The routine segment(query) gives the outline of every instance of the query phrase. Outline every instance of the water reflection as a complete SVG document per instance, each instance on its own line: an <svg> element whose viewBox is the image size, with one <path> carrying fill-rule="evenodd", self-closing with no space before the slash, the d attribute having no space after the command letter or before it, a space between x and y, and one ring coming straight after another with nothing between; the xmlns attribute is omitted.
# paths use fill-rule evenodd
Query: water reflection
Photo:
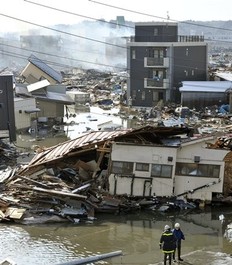
<svg viewBox="0 0 232 265"><path fill-rule="evenodd" d="M51 265L69 261L79 258L97 254L108 253L113 251L122 250L123 256L112 258L112 259L99 262L96 264L109 264L114 265L123 264L127 265L138 264L142 265L155 264L161 264L163 256L159 248L159 239L163 228L166 223L172 225L176 222L180 222L186 237L182 247L183 257L191 264L197 265L210 264L231 264L232 260L230 256L231 252L231 243L223 237L227 222L232 221L232 213L225 209L223 209L213 211L192 213L184 215L172 215L166 216L149 213L139 213L123 216L102 215L97 216L97 220L92 224L86 225L73 225L69 224L30 226L12 225L8 226L4 224L0 224L0 259L8 257L17 262L18 265L27 264L41 264ZM223 212L227 221L223 225L217 217Z"/></svg>

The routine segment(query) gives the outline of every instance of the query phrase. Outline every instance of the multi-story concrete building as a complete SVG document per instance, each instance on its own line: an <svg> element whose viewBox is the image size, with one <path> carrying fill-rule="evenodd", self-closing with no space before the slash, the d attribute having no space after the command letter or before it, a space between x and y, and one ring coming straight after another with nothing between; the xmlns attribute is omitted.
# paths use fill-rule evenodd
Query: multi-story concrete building
<svg viewBox="0 0 232 265"><path fill-rule="evenodd" d="M127 44L127 63L130 74L128 82L128 99L132 100L132 106L137 107L154 107L161 99L165 102L171 102L180 103L180 94L178 89L181 85L182 81L207 81L207 43L204 42L204 36L178 36L178 27L177 23L163 22L139 22L135 24L135 34Z"/></svg>

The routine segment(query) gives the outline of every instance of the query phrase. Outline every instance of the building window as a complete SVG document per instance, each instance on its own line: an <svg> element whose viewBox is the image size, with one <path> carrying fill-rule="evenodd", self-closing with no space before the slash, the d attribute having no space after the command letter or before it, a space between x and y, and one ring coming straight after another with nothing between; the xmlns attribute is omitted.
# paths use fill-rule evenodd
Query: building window
<svg viewBox="0 0 232 265"><path fill-rule="evenodd" d="M153 177L154 177L171 178L172 176L172 166L170 165L153 164L152 163L151 175Z"/></svg>
<svg viewBox="0 0 232 265"><path fill-rule="evenodd" d="M145 91L142 91L141 98L143 100L145 100Z"/></svg>
<svg viewBox="0 0 232 265"><path fill-rule="evenodd" d="M111 172L115 174L133 174L133 162L125 162L117 161L113 161L112 163L112 167Z"/></svg>
<svg viewBox="0 0 232 265"><path fill-rule="evenodd" d="M156 102L158 101L158 92L154 91L152 93L152 100Z"/></svg>
<svg viewBox="0 0 232 265"><path fill-rule="evenodd" d="M193 163L176 163L176 175L183 175L200 177L204 177L219 178L220 170L220 165L201 164Z"/></svg>
<svg viewBox="0 0 232 265"><path fill-rule="evenodd" d="M136 59L136 53L135 49L132 49L132 59Z"/></svg>
<svg viewBox="0 0 232 265"><path fill-rule="evenodd" d="M136 171L147 171L148 173L149 169L149 164L147 163L136 163Z"/></svg>
<svg viewBox="0 0 232 265"><path fill-rule="evenodd" d="M158 58L164 58L164 53L163 49L153 49L153 56L151 57Z"/></svg>
<svg viewBox="0 0 232 265"><path fill-rule="evenodd" d="M164 93L162 92L153 91L152 94L152 101L157 102L164 99Z"/></svg>
<svg viewBox="0 0 232 265"><path fill-rule="evenodd" d="M164 72L161 70L153 70L152 73L152 78L157 81L159 81L163 80L164 76Z"/></svg>
<svg viewBox="0 0 232 265"><path fill-rule="evenodd" d="M159 101L164 99L164 92L159 92L158 95L158 99Z"/></svg>
<svg viewBox="0 0 232 265"><path fill-rule="evenodd" d="M136 90L132 90L132 100L136 100Z"/></svg>
<svg viewBox="0 0 232 265"><path fill-rule="evenodd" d="M154 36L158 36L158 28L154 28Z"/></svg>

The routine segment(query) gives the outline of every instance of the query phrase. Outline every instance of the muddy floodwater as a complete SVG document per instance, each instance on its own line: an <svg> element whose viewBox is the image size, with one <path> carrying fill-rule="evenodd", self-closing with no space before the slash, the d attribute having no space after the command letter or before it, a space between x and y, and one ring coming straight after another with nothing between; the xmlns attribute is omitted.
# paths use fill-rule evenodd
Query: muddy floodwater
<svg viewBox="0 0 232 265"><path fill-rule="evenodd" d="M66 224L34 225L0 224L0 258L3 259L7 258L14 261L19 265L31 264L36 265L54 265L94 255L107 253L121 250L123 255L94 263L95 264L102 264L117 265L121 264L130 265L134 264L143 265L147 265L162 264L162 260L163 256L159 248L159 239L165 224L174 225L175 222L179 222L186 238L183 242L182 251L182 256L187 264L201 265L206 264L214 265L227 264L232 264L232 243L224 235L227 224L232 222L232 211L231 207L226 207L225 209L221 208L202 210L196 212L173 214L160 214L152 212L139 212L117 216L109 214L97 214L95 222L87 224ZM222 213L226 220L223 223L218 219Z"/></svg>

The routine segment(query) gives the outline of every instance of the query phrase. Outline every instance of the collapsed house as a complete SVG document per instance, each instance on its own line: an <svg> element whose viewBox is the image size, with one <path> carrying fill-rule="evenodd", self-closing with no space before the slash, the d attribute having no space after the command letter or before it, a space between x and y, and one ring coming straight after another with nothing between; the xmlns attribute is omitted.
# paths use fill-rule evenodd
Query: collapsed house
<svg viewBox="0 0 232 265"><path fill-rule="evenodd" d="M216 139L212 136L205 137L199 136L192 136L192 131L188 128L182 127L158 127L146 126L138 129L130 129L110 131L95 131L87 133L73 140L68 141L49 148L38 148L37 153L28 164L22 165L13 172L7 173L5 177L1 182L5 184L5 195L2 193L1 204L8 210L1 215L6 219L10 208L19 219L28 220L28 215L38 213L58 216L75 222L81 218L94 218L96 212L109 212L113 213L149 207L154 210L162 207L160 203L174 198L189 203L201 202L208 203L230 195L232 190L231 178L231 141L227 138ZM10 207L14 201L16 207Z"/></svg>

